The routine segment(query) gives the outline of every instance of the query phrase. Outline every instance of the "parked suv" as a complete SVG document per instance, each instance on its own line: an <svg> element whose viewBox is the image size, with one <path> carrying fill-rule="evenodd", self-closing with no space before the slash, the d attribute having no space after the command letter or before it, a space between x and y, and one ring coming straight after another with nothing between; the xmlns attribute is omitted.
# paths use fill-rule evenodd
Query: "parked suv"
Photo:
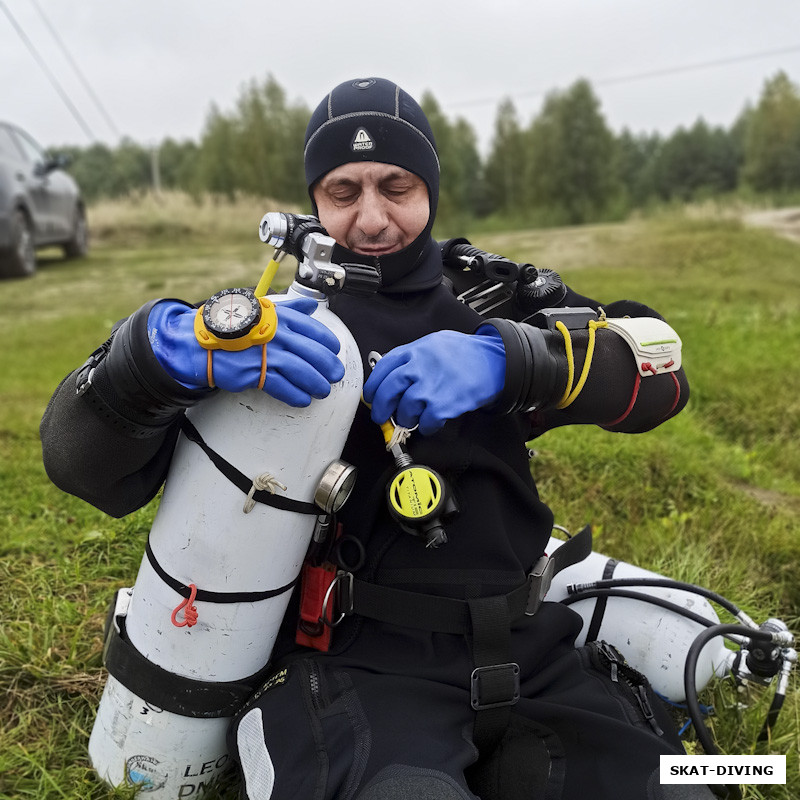
<svg viewBox="0 0 800 800"><path fill-rule="evenodd" d="M66 158L49 156L30 136L14 125L0 122L0 278L30 276L36 271L36 248L56 245L62 247L66 258L85 256L88 246L88 240L85 210L78 185L63 169L66 165Z"/></svg>

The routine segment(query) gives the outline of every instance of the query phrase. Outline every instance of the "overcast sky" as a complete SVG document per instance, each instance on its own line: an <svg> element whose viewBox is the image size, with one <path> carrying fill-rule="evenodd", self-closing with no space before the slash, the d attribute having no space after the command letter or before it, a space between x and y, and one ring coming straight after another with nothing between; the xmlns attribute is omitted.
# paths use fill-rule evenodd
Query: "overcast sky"
<svg viewBox="0 0 800 800"><path fill-rule="evenodd" d="M545 92L568 87L581 76L591 81L608 124L615 131L670 133L703 117L709 123L730 127L747 102L756 103L766 80L781 70L800 83L800 4L792 0L421 0L281 0L15 0L0 0L0 118L20 124L46 147L62 144L88 145L94 138L115 145L118 133L150 145L166 137L199 139L212 102L225 112L232 109L245 84L272 74L293 101L302 101L311 108L339 81L375 75L391 78L416 97L431 89L448 117L463 116L474 125L484 149L489 143L498 102L505 96L513 98L524 125L540 110ZM26 43L26 36L84 121L79 123ZM107 114L102 113L60 47L64 45Z"/></svg>

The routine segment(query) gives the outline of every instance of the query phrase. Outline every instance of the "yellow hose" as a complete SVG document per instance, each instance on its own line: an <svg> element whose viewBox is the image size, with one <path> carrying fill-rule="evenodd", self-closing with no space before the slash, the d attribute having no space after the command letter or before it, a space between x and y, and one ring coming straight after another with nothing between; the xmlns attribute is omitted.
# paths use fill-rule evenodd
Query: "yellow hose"
<svg viewBox="0 0 800 800"><path fill-rule="evenodd" d="M262 297L266 295L275 276L279 267L279 261L274 256L268 264L263 273L255 289L255 293L256 297Z"/></svg>

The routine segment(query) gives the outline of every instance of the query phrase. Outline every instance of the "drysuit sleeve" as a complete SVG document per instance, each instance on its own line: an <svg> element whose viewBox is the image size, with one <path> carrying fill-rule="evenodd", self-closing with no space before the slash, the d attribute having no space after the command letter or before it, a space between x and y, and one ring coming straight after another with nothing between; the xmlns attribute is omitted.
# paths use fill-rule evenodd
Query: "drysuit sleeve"
<svg viewBox="0 0 800 800"><path fill-rule="evenodd" d="M167 374L154 355L147 337L148 314L156 301L151 301L115 327L110 338L92 354L83 366L68 375L57 388L46 409L40 427L44 466L49 477L59 488L84 500L114 517L120 517L137 509L154 497L165 478L178 432L180 418L185 410L211 394L214 390L191 389L181 385Z"/></svg>
<svg viewBox="0 0 800 800"><path fill-rule="evenodd" d="M671 372L642 377L631 349L621 336L609 329L597 328L592 335L586 327L570 331L573 364L572 377L574 387L591 350L591 357L583 386L567 406L561 407L570 379L566 340L561 332L507 320L487 320L486 324L496 326L506 346L506 382L497 406L500 411L530 411L533 437L555 427L571 424L594 424L616 432L637 433L651 430L679 412L688 402L689 387L683 367ZM662 317L650 308L632 301L619 301L603 307L608 317Z"/></svg>

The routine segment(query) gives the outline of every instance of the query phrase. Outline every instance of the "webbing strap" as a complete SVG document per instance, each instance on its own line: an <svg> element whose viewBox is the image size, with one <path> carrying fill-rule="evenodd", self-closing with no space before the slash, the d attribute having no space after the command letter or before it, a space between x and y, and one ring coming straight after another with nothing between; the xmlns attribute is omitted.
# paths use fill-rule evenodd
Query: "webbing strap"
<svg viewBox="0 0 800 800"><path fill-rule="evenodd" d="M345 573L353 579L340 582L339 610L347 615L353 613L390 624L435 632L465 634L472 632L472 613L466 600L403 590L355 578ZM544 556L536 563L546 562L546 567L532 570L527 581L507 594L495 596L507 604L511 622L526 614L531 615L537 611L554 575L587 557L592 549L591 527L587 526L577 534L557 548L551 556Z"/></svg>
<svg viewBox="0 0 800 800"><path fill-rule="evenodd" d="M153 663L135 648L127 638L112 624L109 629L104 649L104 663L109 673L144 702L169 712L192 718L208 718L231 717L239 711L244 703L265 679L271 665L248 677L229 682L202 681L177 675Z"/></svg>
<svg viewBox="0 0 800 800"><path fill-rule="evenodd" d="M588 557L592 550L592 530L591 525L586 525L583 529L555 549L551 557L555 564L554 575L569 566L576 564Z"/></svg>
<svg viewBox="0 0 800 800"><path fill-rule="evenodd" d="M597 640L607 606L608 596L599 596L596 601L594 611L588 627L586 638L587 643ZM602 576L602 580L611 579L618 563L617 559L609 558L604 567Z"/></svg>
<svg viewBox="0 0 800 800"><path fill-rule="evenodd" d="M250 493L254 481L227 461L207 444L195 426L183 415L180 425L182 431L188 439L198 445L222 474L246 495ZM260 503L283 510L318 516L323 511L313 503L296 500L272 493L262 489L253 492L252 499Z"/></svg>
<svg viewBox="0 0 800 800"><path fill-rule="evenodd" d="M468 634L473 629L469 601L402 590L376 584L355 578L352 582L352 613L400 626L441 633ZM496 596L505 603L513 620L524 615L530 591L530 584L526 583L506 595ZM348 607L345 601L341 605L342 611Z"/></svg>
<svg viewBox="0 0 800 800"><path fill-rule="evenodd" d="M289 590L299 581L299 574L295 579L279 588L261 591L249 592L218 592L200 589L196 589L195 600L206 602L219 603L257 602L280 595ZM150 564L162 581L179 594L188 599L191 595L191 588L167 573L159 563L154 554L148 537L145 552Z"/></svg>
<svg viewBox="0 0 800 800"><path fill-rule="evenodd" d="M587 527L556 549L551 556L541 556L523 585L507 594L463 600L400 590L354 578L351 573L341 572L349 580L339 582L342 590L338 599L340 611L345 615L353 613L395 625L436 632L471 635L473 663L470 685L471 704L476 713L473 737L476 747L485 755L495 748L507 730L513 706L520 698L520 666L511 661L511 623L525 614L532 615L537 612L555 574L588 556L592 548L591 526Z"/></svg>
<svg viewBox="0 0 800 800"><path fill-rule="evenodd" d="M474 744L483 755L487 754L497 745L505 733L509 723L512 707L520 697L519 679L520 671L518 664L511 662L511 617L505 596L488 597L468 600L472 631L472 651L474 668L471 678L471 704L476 713L473 734Z"/></svg>

